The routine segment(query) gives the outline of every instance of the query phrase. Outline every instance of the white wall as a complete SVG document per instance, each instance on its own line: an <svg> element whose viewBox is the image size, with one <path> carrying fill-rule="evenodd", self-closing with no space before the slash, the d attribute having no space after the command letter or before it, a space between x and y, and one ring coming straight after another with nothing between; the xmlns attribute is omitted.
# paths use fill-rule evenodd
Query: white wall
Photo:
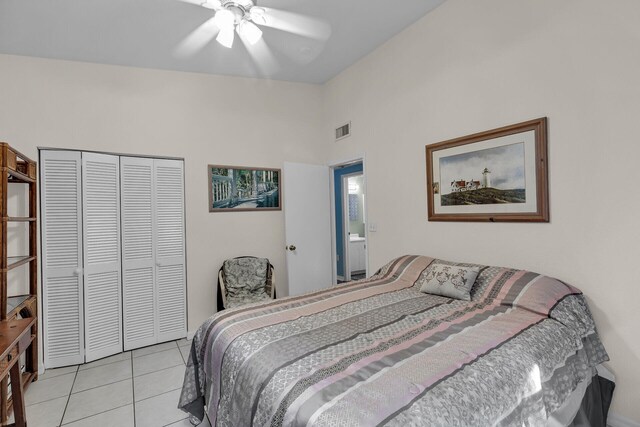
<svg viewBox="0 0 640 427"><path fill-rule="evenodd" d="M217 271L224 259L241 255L267 256L277 269L277 291L282 295L287 294L284 251L284 223L282 212L208 213L207 163L281 168L285 159L291 161L312 162L320 156L321 86L206 75L140 69L0 55L0 140L8 142L26 155L36 159L38 147L52 147L150 155L184 157L186 177L187 266L189 330L194 331L216 308Z"/></svg>
<svg viewBox="0 0 640 427"><path fill-rule="evenodd" d="M351 119L354 136L330 145L329 159L339 159L366 152L368 221L377 223L378 232L370 234L369 249L372 271L391 258L408 252L450 259L530 269L566 280L582 289L587 296L619 382L612 411L640 421L640 296L637 265L640 258L640 200L632 184L637 180L640 154L640 1L561 0L451 0L325 85L326 133ZM543 116L549 116L549 145L551 224L437 223L427 222L424 145Z"/></svg>
<svg viewBox="0 0 640 427"><path fill-rule="evenodd" d="M588 297L619 383L612 410L639 421L638 390L640 386L640 298L636 267L640 254L640 228L636 221L640 207L635 181L640 148L640 53L640 3L635 0L482 0L449 0L431 14L328 83L326 87L194 74L145 70L0 55L0 140L8 141L29 156L36 156L36 146L74 148L186 158L189 330L195 329L215 308L215 275L223 259L251 252L271 258L278 271L278 291L286 291L283 218L281 212L210 214L207 208L207 163L281 167L284 161L318 162L347 159L366 153L368 221L376 223L379 231L368 235L371 272L391 258L409 252L451 259L524 268L559 277L581 288ZM429 223L426 218L424 145L541 116L549 116L551 224L522 224ZM334 144L331 129L349 120L353 121L353 136Z"/></svg>

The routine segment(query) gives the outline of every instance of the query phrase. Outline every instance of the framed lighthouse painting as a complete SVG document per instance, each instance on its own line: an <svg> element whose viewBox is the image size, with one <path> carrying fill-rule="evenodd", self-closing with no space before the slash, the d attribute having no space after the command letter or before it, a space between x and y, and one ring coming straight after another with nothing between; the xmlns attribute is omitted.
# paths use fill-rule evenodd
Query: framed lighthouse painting
<svg viewBox="0 0 640 427"><path fill-rule="evenodd" d="M427 191L428 197L428 221L479 221L502 222L549 222L547 166L547 118L541 118L426 146Z"/></svg>

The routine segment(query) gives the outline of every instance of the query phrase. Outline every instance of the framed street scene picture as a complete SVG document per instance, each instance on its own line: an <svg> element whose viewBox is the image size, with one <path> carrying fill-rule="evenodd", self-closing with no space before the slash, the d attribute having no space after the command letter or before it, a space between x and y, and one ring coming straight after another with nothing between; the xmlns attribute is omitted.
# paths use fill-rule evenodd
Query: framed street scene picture
<svg viewBox="0 0 640 427"><path fill-rule="evenodd" d="M281 210L281 169L208 165L209 212L256 211L266 211Z"/></svg>
<svg viewBox="0 0 640 427"><path fill-rule="evenodd" d="M428 205L428 221L470 221L549 222L547 166L547 118L541 118L426 146L426 162Z"/></svg>

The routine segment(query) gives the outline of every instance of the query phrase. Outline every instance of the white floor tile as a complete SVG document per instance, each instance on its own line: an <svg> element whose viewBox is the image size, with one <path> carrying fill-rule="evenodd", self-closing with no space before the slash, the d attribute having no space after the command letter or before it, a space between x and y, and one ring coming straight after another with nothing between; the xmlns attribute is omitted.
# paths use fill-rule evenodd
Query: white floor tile
<svg viewBox="0 0 640 427"><path fill-rule="evenodd" d="M184 366L184 362L178 348L174 343L175 348L168 350L143 356L133 358L133 370L134 376L138 376L175 366L182 365Z"/></svg>
<svg viewBox="0 0 640 427"><path fill-rule="evenodd" d="M60 425L68 398L66 397L59 398L36 404L27 407L26 412L27 422L29 427L56 427Z"/></svg>
<svg viewBox="0 0 640 427"><path fill-rule="evenodd" d="M167 426L165 427L195 427L191 423L189 419L190 418L187 418ZM196 426L200 427L211 427L211 425L208 420L206 416L204 420L204 421Z"/></svg>
<svg viewBox="0 0 640 427"><path fill-rule="evenodd" d="M82 391L92 388L118 382L132 377L132 364L130 360L122 361L100 366L90 369L83 370L78 372L73 388L72 393L76 393Z"/></svg>
<svg viewBox="0 0 640 427"><path fill-rule="evenodd" d="M165 426L178 421L188 418L188 414L177 408L180 395L180 390L176 390L144 400L136 403L135 417L136 427L152 427Z"/></svg>
<svg viewBox="0 0 640 427"><path fill-rule="evenodd" d="M68 424L63 424L64 426L75 427L134 427L134 414L133 405L129 405L118 408L76 421Z"/></svg>
<svg viewBox="0 0 640 427"><path fill-rule="evenodd" d="M78 365L73 365L73 366L58 368L51 369L47 369L44 374L38 376L38 380L44 380L71 373L75 373L78 369Z"/></svg>
<svg viewBox="0 0 640 427"><path fill-rule="evenodd" d="M133 389L132 379L95 388L85 391L77 393L71 395L64 418L63 423L67 423L133 403Z"/></svg>
<svg viewBox="0 0 640 427"><path fill-rule="evenodd" d="M133 358L138 357L167 350L177 348L176 340L164 343L158 344L133 350Z"/></svg>
<svg viewBox="0 0 640 427"><path fill-rule="evenodd" d="M30 427L46 427L63 425L73 427L95 426L106 427L134 427L134 414L137 427L154 426L192 427L187 414L177 409L185 368L184 361L190 354L191 340L182 339L119 354L86 364L47 370L26 392L27 416ZM205 419L200 427L210 427L210 423ZM134 386L136 403L132 403ZM131 363L136 378L132 379Z"/></svg>
<svg viewBox="0 0 640 427"><path fill-rule="evenodd" d="M71 390L76 374L74 373L67 373L69 374L62 375L47 379L41 379L30 384L24 395L26 405L30 405L62 397L68 396Z"/></svg>
<svg viewBox="0 0 640 427"><path fill-rule="evenodd" d="M177 345L180 347L186 347L184 346L190 347L192 343L192 339L189 340L185 338L182 339L177 341Z"/></svg>
<svg viewBox="0 0 640 427"><path fill-rule="evenodd" d="M134 400L138 401L162 394L177 389L181 389L184 379L185 369L185 365L179 365L174 367L135 377L134 380Z"/></svg>
<svg viewBox="0 0 640 427"><path fill-rule="evenodd" d="M118 354L101 359L88 363L80 365L79 370L91 369L92 368L104 365L131 359L131 352L126 352L122 353L118 353Z"/></svg>
<svg viewBox="0 0 640 427"><path fill-rule="evenodd" d="M183 346L185 347L179 347L179 351L181 352L183 359L185 363L186 364L190 355L191 347L187 346Z"/></svg>

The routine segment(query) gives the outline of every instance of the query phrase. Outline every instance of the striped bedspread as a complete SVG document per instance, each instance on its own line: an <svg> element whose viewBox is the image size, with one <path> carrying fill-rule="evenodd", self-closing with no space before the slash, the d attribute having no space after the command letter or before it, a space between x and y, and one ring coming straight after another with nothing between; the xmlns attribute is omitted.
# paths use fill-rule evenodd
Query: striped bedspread
<svg viewBox="0 0 640 427"><path fill-rule="evenodd" d="M201 326L194 337L179 406L202 420L206 410L214 426L247 426L251 425L322 426L426 425L435 426L544 425L548 415L560 407L579 382L592 376L596 365L608 359L581 291L560 281L528 271L482 266L469 302L418 292L434 258L406 255L390 262L373 277L312 293L223 311L210 318Z"/></svg>

